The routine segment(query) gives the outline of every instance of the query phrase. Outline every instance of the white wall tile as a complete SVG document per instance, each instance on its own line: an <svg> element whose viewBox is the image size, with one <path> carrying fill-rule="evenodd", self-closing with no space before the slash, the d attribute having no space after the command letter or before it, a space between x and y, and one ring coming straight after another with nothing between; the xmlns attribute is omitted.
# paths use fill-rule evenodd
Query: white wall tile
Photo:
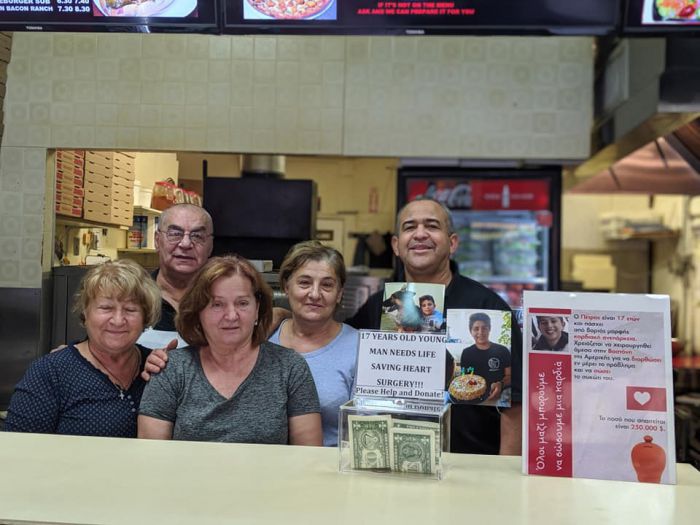
<svg viewBox="0 0 700 525"><path fill-rule="evenodd" d="M22 215L16 215L0 214L0 237L18 236L22 235Z"/></svg>
<svg viewBox="0 0 700 525"><path fill-rule="evenodd" d="M20 255L23 260L37 261L41 260L41 250L42 248L41 237L37 238L23 238L21 241L21 253Z"/></svg>
<svg viewBox="0 0 700 525"><path fill-rule="evenodd" d="M254 39L254 60L276 60L276 40L274 37L264 36L256 36Z"/></svg>
<svg viewBox="0 0 700 525"><path fill-rule="evenodd" d="M20 258L21 250L21 238L16 235L16 231L14 234L6 236L0 236L0 261L15 261Z"/></svg>
<svg viewBox="0 0 700 525"><path fill-rule="evenodd" d="M24 90L29 92L29 100L37 102L45 102L47 103L51 101L52 85L50 80L37 80L32 82L29 90Z"/></svg>
<svg viewBox="0 0 700 525"><path fill-rule="evenodd" d="M135 149L186 149L200 151L412 156L443 156L485 158L575 158L587 155L591 117L592 83L592 38L368 37L229 36L140 34L16 34L14 39L7 86L4 145L0 151L0 204L12 203L9 225L15 232L0 233L0 243L12 243L14 260L0 269L0 283L16 286L40 285L40 258L37 247L41 227L36 219L44 205L45 148L72 146ZM30 234L24 244L19 243L17 231Z"/></svg>
<svg viewBox="0 0 700 525"><path fill-rule="evenodd" d="M19 268L20 264L19 261L14 261L0 260L0 285L7 286L11 285L16 287L19 283ZM1 238L0 242L2 242Z"/></svg>
<svg viewBox="0 0 700 525"><path fill-rule="evenodd" d="M3 191L0 195L0 210L2 210L2 214L12 216L16 216L21 214L23 209L22 202L22 193L18 191ZM21 186L21 182L17 186Z"/></svg>
<svg viewBox="0 0 700 525"><path fill-rule="evenodd" d="M41 263L38 261L30 259L23 259L20 269L20 283L25 286L33 287L37 283L41 283Z"/></svg>

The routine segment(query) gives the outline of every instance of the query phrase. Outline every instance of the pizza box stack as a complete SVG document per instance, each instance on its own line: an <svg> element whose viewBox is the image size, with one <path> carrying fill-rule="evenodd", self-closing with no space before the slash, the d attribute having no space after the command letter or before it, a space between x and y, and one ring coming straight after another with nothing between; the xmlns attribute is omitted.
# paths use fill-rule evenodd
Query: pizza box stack
<svg viewBox="0 0 700 525"><path fill-rule="evenodd" d="M131 226L133 222L133 191L135 175L134 166L134 157L121 152L87 151L85 158L85 193L84 218L94 221L122 226Z"/></svg>
<svg viewBox="0 0 700 525"><path fill-rule="evenodd" d="M55 181L56 186L55 199L55 211L57 214L71 217L81 217L83 213L84 185L85 159L85 152L81 150L57 150L55 162Z"/></svg>

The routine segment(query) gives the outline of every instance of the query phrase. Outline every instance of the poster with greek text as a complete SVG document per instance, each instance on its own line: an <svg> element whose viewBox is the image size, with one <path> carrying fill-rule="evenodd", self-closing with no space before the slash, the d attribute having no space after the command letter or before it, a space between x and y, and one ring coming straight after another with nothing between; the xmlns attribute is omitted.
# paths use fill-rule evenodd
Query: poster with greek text
<svg viewBox="0 0 700 525"><path fill-rule="evenodd" d="M672 484L676 483L676 469L671 352L670 301L669 296L525 291L524 296L524 386L527 402L523 408L523 471L528 474Z"/></svg>

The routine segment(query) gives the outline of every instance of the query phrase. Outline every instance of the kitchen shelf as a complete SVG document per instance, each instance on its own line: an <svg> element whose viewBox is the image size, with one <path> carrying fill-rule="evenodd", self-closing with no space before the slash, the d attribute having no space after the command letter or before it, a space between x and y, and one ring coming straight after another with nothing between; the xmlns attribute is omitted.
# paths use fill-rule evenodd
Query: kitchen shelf
<svg viewBox="0 0 700 525"><path fill-rule="evenodd" d="M147 207L138 206L134 206L133 211L134 215L145 215L160 216L163 211Z"/></svg>
<svg viewBox="0 0 700 525"><path fill-rule="evenodd" d="M128 230L129 226L110 224L87 220L82 218L56 215L56 225L65 226L75 228L113 228L123 230Z"/></svg>
<svg viewBox="0 0 700 525"><path fill-rule="evenodd" d="M145 248L120 248L116 250L119 253L143 254L155 254L156 250L155 249Z"/></svg>
<svg viewBox="0 0 700 525"><path fill-rule="evenodd" d="M606 236L605 239L609 241L643 240L648 240L652 241L656 240L677 239L679 236L679 230L663 230L640 232L622 229L617 237Z"/></svg>
<svg viewBox="0 0 700 525"><path fill-rule="evenodd" d="M521 278L502 276L490 276L488 277L471 277L474 279L484 284L500 283L505 284L547 284L547 277L525 277Z"/></svg>

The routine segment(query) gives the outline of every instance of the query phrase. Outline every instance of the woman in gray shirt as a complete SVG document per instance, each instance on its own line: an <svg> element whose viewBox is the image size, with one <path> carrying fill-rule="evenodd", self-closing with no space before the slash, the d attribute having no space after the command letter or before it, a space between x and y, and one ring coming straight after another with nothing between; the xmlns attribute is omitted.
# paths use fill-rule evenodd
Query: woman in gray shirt
<svg viewBox="0 0 700 525"><path fill-rule="evenodd" d="M305 360L293 351L265 342L272 316L272 295L269 287L249 262L238 256L214 257L201 269L194 282L181 301L176 323L178 331L191 346L169 352L168 366L148 383L141 402L138 429L138 437L157 439L310 445L322 445L320 409L314 382Z"/></svg>

